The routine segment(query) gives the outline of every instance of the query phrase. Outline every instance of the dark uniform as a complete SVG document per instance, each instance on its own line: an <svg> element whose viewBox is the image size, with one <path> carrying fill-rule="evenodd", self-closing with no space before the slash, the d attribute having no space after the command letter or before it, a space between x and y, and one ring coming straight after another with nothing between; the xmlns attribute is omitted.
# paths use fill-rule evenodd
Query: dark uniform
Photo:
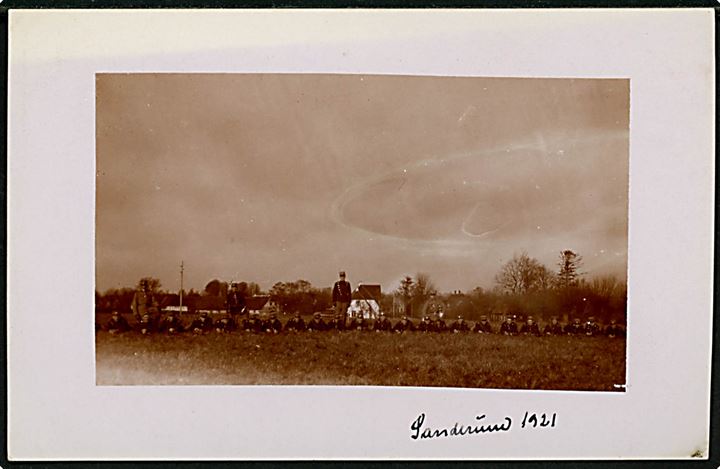
<svg viewBox="0 0 720 469"><path fill-rule="evenodd" d="M595 323L594 318L595 317L589 317L587 322L586 323L584 328L584 332L586 336L595 336L600 334L600 329L597 323Z"/></svg>
<svg viewBox="0 0 720 469"><path fill-rule="evenodd" d="M327 325L322 319L320 313L315 313L312 320L308 322L307 327L307 331L315 331L319 332L327 330Z"/></svg>
<svg viewBox="0 0 720 469"><path fill-rule="evenodd" d="M336 313L334 317L328 324L328 330L336 330L341 331L345 329L345 316L340 314Z"/></svg>
<svg viewBox="0 0 720 469"><path fill-rule="evenodd" d="M282 331L282 325L281 321L277 318L275 313L273 313L268 320L264 321L262 328L263 331L269 333L274 333L276 334Z"/></svg>
<svg viewBox="0 0 720 469"><path fill-rule="evenodd" d="M505 335L515 335L518 333L518 329L513 317L507 317L505 322L501 326L500 330L500 334Z"/></svg>
<svg viewBox="0 0 720 469"><path fill-rule="evenodd" d="M451 324L450 329L451 331L455 333L462 332L466 332L470 331L470 328L468 323L464 321L463 317L459 315L457 320Z"/></svg>
<svg viewBox="0 0 720 469"><path fill-rule="evenodd" d="M136 327L136 331L144 335L149 335L155 332L155 325L151 318L149 313L145 313L141 318L141 320L137 323Z"/></svg>
<svg viewBox="0 0 720 469"><path fill-rule="evenodd" d="M379 318L374 321L373 328L374 331L379 332L389 331L393 328L390 322L384 314L381 314Z"/></svg>
<svg viewBox="0 0 720 469"><path fill-rule="evenodd" d="M429 317L425 316L418 325L417 330L421 332L432 332L434 328L432 323Z"/></svg>
<svg viewBox="0 0 720 469"><path fill-rule="evenodd" d="M244 319L242 323L242 329L247 332L260 332L262 329L262 322L257 315L258 314L254 314L249 317Z"/></svg>
<svg viewBox="0 0 720 469"><path fill-rule="evenodd" d="M287 321L285 325L285 330L287 331L302 332L306 330L306 325L304 321L301 317L299 313L296 313L294 317Z"/></svg>
<svg viewBox="0 0 720 469"><path fill-rule="evenodd" d="M434 332L444 332L448 330L447 326L445 322L442 318L438 317L434 322L433 327Z"/></svg>
<svg viewBox="0 0 720 469"><path fill-rule="evenodd" d="M239 290L237 284L233 284L228 294L226 302L226 308L229 314L233 317L237 315L242 313L245 307L245 299L243 295Z"/></svg>
<svg viewBox="0 0 720 469"><path fill-rule="evenodd" d="M225 317L215 322L215 328L216 332L221 333L231 333L237 329L237 325L231 313L228 313Z"/></svg>
<svg viewBox="0 0 720 469"><path fill-rule="evenodd" d="M336 316L341 316L343 323L343 327L346 318L346 314L350 304L352 295L350 283L345 280L346 276L344 270L338 273L340 278L336 283L335 281L332 291L332 299L335 309Z"/></svg>
<svg viewBox="0 0 720 469"><path fill-rule="evenodd" d="M158 332L164 332L169 334L173 334L183 332L184 328L179 318L177 317L171 312L166 317L162 319L158 327Z"/></svg>
<svg viewBox="0 0 720 469"><path fill-rule="evenodd" d="M106 329L112 334L122 333L131 330L131 328L126 319L122 316L116 311L113 311L112 315L110 319L106 325Z"/></svg>
<svg viewBox="0 0 720 469"><path fill-rule="evenodd" d="M562 335L563 329L560 323L558 322L557 317L552 317L551 323L546 325L543 331L544 335Z"/></svg>
<svg viewBox="0 0 720 469"><path fill-rule="evenodd" d="M189 330L196 334L205 333L212 331L213 325L213 320L206 315L208 313L202 312L199 317L194 320L189 328Z"/></svg>
<svg viewBox="0 0 720 469"><path fill-rule="evenodd" d="M565 333L568 335L576 335L583 334L585 331L583 326L580 322L580 318L574 318L572 323L567 324L565 327Z"/></svg>
<svg viewBox="0 0 720 469"><path fill-rule="evenodd" d="M348 327L348 330L364 331L368 330L369 326L368 322L361 315L352 319Z"/></svg>
<svg viewBox="0 0 720 469"><path fill-rule="evenodd" d="M492 334L493 330L492 325L488 322L487 317L483 315L480 321L476 323L473 329L473 332L487 334Z"/></svg>
<svg viewBox="0 0 720 469"><path fill-rule="evenodd" d="M529 315L525 324L521 328L520 333L524 335L531 335L540 336L541 334L538 324L534 322L533 318Z"/></svg>
<svg viewBox="0 0 720 469"><path fill-rule="evenodd" d="M414 330L414 324L405 316L397 323L396 323L392 330L399 333L405 332L409 332Z"/></svg>
<svg viewBox="0 0 720 469"><path fill-rule="evenodd" d="M623 337L625 332L621 326L617 324L615 319L612 319L610 323L605 330L605 335L611 338L618 337Z"/></svg>

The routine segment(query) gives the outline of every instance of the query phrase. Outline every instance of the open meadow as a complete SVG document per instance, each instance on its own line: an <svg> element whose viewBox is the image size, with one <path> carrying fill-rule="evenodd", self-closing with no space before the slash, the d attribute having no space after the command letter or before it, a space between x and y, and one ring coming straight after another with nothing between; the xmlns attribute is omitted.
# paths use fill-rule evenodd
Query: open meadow
<svg viewBox="0 0 720 469"><path fill-rule="evenodd" d="M159 334L151 336L128 333L117 336L101 331L96 336L97 385L353 385L461 387L480 388L608 391L623 391L625 380L625 340L616 338L573 336L545 337L485 335L466 333L413 333L338 332L263 334L246 333L168 336Z"/></svg>

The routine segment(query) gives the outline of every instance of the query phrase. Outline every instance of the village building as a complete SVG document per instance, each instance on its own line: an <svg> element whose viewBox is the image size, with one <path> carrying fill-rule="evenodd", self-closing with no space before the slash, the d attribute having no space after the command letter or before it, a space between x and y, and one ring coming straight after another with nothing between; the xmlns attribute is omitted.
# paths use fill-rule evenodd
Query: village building
<svg viewBox="0 0 720 469"><path fill-rule="evenodd" d="M381 288L380 284L359 284L356 289L352 293L352 297L349 309L351 317L357 317L361 316L366 319L374 319L379 316L380 312Z"/></svg>

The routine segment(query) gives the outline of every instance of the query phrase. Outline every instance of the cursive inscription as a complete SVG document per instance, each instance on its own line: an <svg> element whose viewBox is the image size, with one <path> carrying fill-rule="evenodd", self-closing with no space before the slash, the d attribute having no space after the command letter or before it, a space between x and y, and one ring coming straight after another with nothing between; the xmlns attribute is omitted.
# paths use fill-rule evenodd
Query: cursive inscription
<svg viewBox="0 0 720 469"><path fill-rule="evenodd" d="M411 433L411 438L415 440L420 439L430 439L442 437L455 437L479 434L510 431L513 420L509 417L505 417L503 423L484 424L479 422L487 417L483 414L475 417L476 423L469 425L462 425L457 422L452 427L446 428L436 428L424 427L425 419L425 414L421 413L410 425Z"/></svg>

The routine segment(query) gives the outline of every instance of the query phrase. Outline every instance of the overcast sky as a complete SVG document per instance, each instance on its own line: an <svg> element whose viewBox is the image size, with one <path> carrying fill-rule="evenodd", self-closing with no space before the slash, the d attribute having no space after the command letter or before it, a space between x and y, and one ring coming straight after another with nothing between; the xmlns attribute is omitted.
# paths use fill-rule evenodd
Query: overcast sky
<svg viewBox="0 0 720 469"><path fill-rule="evenodd" d="M97 290L133 285L143 276L156 276L169 291L179 289L179 263L185 261L185 288L202 289L210 279L255 281L267 289L275 282L305 279L317 286L330 286L342 268L352 283L381 283L384 290L394 289L403 275L427 272L441 291L493 286L493 275L516 253L526 251L554 270L560 250L572 249L583 255L587 277L610 273L625 277L627 252L629 82L624 80L464 78L361 75L231 74L106 74L97 76Z"/></svg>

